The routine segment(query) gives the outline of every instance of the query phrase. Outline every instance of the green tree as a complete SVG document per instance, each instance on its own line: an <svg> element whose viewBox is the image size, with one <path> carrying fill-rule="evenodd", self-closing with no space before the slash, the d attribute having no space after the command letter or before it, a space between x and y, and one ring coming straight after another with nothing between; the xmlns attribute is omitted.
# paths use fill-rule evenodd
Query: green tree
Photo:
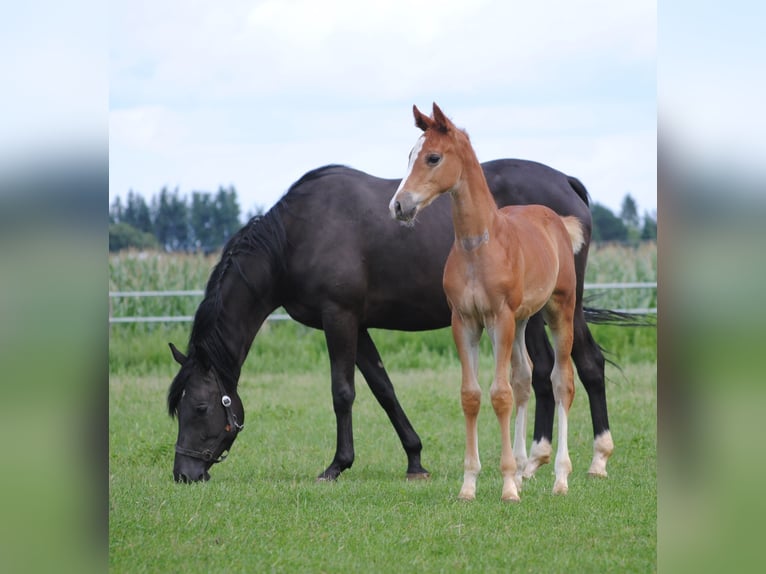
<svg viewBox="0 0 766 574"><path fill-rule="evenodd" d="M109 223L112 224L120 223L122 220L122 215L123 209L121 201L120 196L116 196L110 208L109 213Z"/></svg>
<svg viewBox="0 0 766 574"><path fill-rule="evenodd" d="M158 244L156 238L150 233L140 231L128 223L118 222L109 225L109 251L114 252L128 248L145 249L156 248Z"/></svg>
<svg viewBox="0 0 766 574"><path fill-rule="evenodd" d="M127 201L126 205L122 211L121 221L131 225L135 228L143 232L152 232L153 228L150 211L143 197L132 190L130 190L127 196Z"/></svg>
<svg viewBox="0 0 766 574"><path fill-rule="evenodd" d="M648 212L644 212L643 225L640 236L641 240L657 240L657 228L656 213L654 216Z"/></svg>
<svg viewBox="0 0 766 574"><path fill-rule="evenodd" d="M242 226L239 220L240 211L235 188L231 186L227 189L220 187L215 197L214 212L215 248L223 246L228 239Z"/></svg>
<svg viewBox="0 0 766 574"><path fill-rule="evenodd" d="M620 214L620 218L626 226L627 228L638 229L639 223L638 208L635 199L630 194L626 194L622 202Z"/></svg>
<svg viewBox="0 0 766 574"><path fill-rule="evenodd" d="M628 229L622 220L614 215L612 211L597 202L593 202L591 209L593 228L592 240L597 241L626 241L628 238Z"/></svg>
<svg viewBox="0 0 766 574"><path fill-rule="evenodd" d="M160 245L168 251L176 251L191 248L190 238L189 211L185 201L180 196L177 188L171 193L163 186L158 197L153 199L154 221L154 232Z"/></svg>
<svg viewBox="0 0 766 574"><path fill-rule="evenodd" d="M214 249L214 222L213 205L210 194L205 192L192 192L192 198L190 220L193 236L196 247L206 251Z"/></svg>

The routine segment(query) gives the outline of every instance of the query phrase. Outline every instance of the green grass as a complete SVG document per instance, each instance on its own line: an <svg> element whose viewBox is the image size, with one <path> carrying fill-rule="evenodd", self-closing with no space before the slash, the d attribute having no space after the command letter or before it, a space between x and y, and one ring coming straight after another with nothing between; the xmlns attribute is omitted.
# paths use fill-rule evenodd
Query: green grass
<svg viewBox="0 0 766 574"><path fill-rule="evenodd" d="M388 572L392 570L449 571L600 571L643 572L655 570L656 525L656 377L654 361L624 363L622 375L609 366L609 406L616 451L609 464L609 479L587 479L592 440L586 396L580 385L570 417L570 452L574 468L567 497L553 497L551 464L541 469L535 479L525 485L520 505L507 505L500 502L499 439L496 420L488 399L488 368L482 370L485 392L480 421L480 448L483 466L476 502L464 503L455 499L461 483L464 430L458 397L459 363L421 350L422 362L442 364L437 368L395 370L396 357L387 360L399 397L424 442L423 462L433 475L428 482L407 483L403 478L407 460L392 427L359 375L354 413L356 462L335 484L316 484L314 478L330 462L336 441L326 357L310 368L265 372L256 361L244 371L240 388L247 414L246 428L226 462L213 468L209 484L175 485L171 478L176 423L165 415L164 399L171 374L136 376L124 373L111 376L110 387L110 565L113 572L180 571ZM381 347L387 349L386 333L378 333ZM490 363L488 353L482 353L483 366Z"/></svg>

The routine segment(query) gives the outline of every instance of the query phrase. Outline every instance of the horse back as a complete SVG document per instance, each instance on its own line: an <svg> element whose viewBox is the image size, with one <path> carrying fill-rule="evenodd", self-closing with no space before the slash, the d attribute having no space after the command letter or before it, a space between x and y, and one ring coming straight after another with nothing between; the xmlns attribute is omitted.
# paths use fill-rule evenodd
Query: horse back
<svg viewBox="0 0 766 574"><path fill-rule="evenodd" d="M448 325L447 301L441 295L441 272L451 244L452 233L447 201L423 214L414 227L405 227L389 217L387 206L398 185L398 180L383 179L344 166L329 166L317 170L294 185L278 204L288 237L287 262L284 284L285 308L304 323L319 326L321 311L329 306L345 308L359 317L361 326L410 330L431 329Z"/></svg>

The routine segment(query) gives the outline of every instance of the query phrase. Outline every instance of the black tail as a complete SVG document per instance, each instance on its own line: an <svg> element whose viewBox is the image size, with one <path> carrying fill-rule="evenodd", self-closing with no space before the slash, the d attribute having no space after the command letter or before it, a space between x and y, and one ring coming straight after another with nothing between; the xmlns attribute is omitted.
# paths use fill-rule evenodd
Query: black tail
<svg viewBox="0 0 766 574"><path fill-rule="evenodd" d="M583 306L583 311L585 316L586 322L593 324L610 325L624 327L656 327L656 315L650 314L635 313L606 309ZM627 382L627 379L621 366L616 361L612 359L613 353L601 345L596 342L604 357L605 361L615 367Z"/></svg>
<svg viewBox="0 0 766 574"><path fill-rule="evenodd" d="M656 315L596 308L584 306L583 309L586 321L593 324L613 325L627 327L656 327Z"/></svg>
<svg viewBox="0 0 766 574"><path fill-rule="evenodd" d="M586 205L590 206L590 199L589 194L587 190L580 180L575 177L571 176L566 176L571 187L583 201Z"/></svg>

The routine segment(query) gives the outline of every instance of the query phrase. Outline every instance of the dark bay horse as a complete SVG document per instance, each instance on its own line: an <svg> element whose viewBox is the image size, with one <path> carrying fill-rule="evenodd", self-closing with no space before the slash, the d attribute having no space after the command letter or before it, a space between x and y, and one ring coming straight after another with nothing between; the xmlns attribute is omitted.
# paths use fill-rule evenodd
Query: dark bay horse
<svg viewBox="0 0 766 574"><path fill-rule="evenodd" d="M392 217L410 226L417 215L439 196L449 194L455 238L443 271L443 286L451 312L451 326L462 369L461 398L466 428L464 479L458 498L473 501L481 467L478 446L478 420L482 391L479 382L479 342L485 329L491 341L495 362L495 371L489 395L501 430L500 468L503 478L502 501L518 501L527 459L526 442L526 415L532 380L532 369L525 343L526 324L532 315L542 312L554 343L554 362L551 378L558 419L558 445L555 463L554 494L566 494L572 467L567 444L568 413L574 396L574 375L570 358L573 340L573 322L576 299L576 278L574 256L584 244L582 225L575 216L562 217L543 205L515 205L498 208L467 133L453 124L434 102L431 118L413 106L415 123L423 132L410 153L408 172L388 205ZM517 411L515 437L511 447L510 423L515 402ZM512 366L512 375L509 381L508 365Z"/></svg>
<svg viewBox="0 0 766 574"><path fill-rule="evenodd" d="M450 325L450 312L442 287L442 270L454 238L448 198L437 199L419 218L416 226L404 229L387 215L387 205L400 180L379 178L347 167L332 165L313 170L301 177L265 215L253 218L228 241L209 279L203 300L196 311L186 355L173 347L173 356L181 366L168 391L169 414L177 415L179 427L173 475L177 481L207 480L209 468L227 452L244 422L244 410L236 389L241 369L258 330L271 312L281 306L298 322L324 331L330 360L332 397L337 426L336 454L319 479L335 479L354 462L352 407L355 397L354 374L357 365L396 430L408 459L407 476L413 478L429 476L421 461L421 441L401 407L368 329L375 328L414 331L442 328ZM562 215L573 215L583 222L585 245L576 256L577 289L572 357L589 398L594 434L594 455L589 474L604 476L613 447L608 421L604 379L604 357L587 326L581 299L591 230L587 192L579 180L536 162L503 158L482 164L488 184L498 205L543 203ZM554 358L540 314L531 317L527 326L526 345L533 364L533 387L537 398L532 451L540 465L549 461L555 402L550 377ZM528 463L527 473L536 470Z"/></svg>

